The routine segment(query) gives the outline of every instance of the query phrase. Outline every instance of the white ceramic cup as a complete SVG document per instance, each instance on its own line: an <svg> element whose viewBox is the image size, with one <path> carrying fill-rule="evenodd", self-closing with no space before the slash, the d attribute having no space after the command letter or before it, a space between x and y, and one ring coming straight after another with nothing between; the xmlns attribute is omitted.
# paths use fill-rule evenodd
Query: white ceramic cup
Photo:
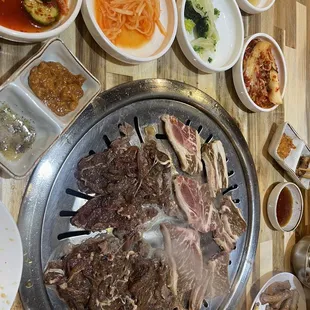
<svg viewBox="0 0 310 310"><path fill-rule="evenodd" d="M303 212L303 198L301 192L299 188L296 184L289 182L284 182L276 185L270 194L268 199L267 210L269 219L273 227L277 230L287 232L293 231L299 224L302 218ZM285 187L289 190L292 196L293 204L292 209L293 207L292 215L287 225L281 227L278 221L277 216L277 204L280 194Z"/></svg>

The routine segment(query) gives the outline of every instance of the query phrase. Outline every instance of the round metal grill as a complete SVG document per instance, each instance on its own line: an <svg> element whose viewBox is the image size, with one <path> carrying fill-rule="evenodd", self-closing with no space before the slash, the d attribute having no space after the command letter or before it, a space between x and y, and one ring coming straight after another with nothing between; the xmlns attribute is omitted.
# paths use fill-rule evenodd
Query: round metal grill
<svg viewBox="0 0 310 310"><path fill-rule="evenodd" d="M143 141L143 127L160 122L160 115L168 113L197 129L204 140L221 139L228 159L229 187L223 194L229 194L242 212L248 226L246 232L238 241L236 248L230 255L229 275L231 283L231 290L227 295L203 304L202 309L234 309L247 281L255 255L258 240L260 207L257 179L254 164L247 145L240 131L232 119L222 107L206 94L190 86L178 82L158 79L151 79L128 83L102 93L84 112L64 135L56 143L45 156L35 170L29 182L20 212L19 223L24 249L24 266L20 291L25 309L64 309L65 305L57 296L55 292L46 288L43 282L43 270L51 256L57 256L61 248L67 244L81 242L81 236L89 235L89 232L78 230L70 224L70 216L91 197L78 192L74 172L79 159L94 152L99 152L107 148L110 142L119 136L118 123L125 122L130 124L137 130L137 143ZM166 137L162 131L156 137L164 141Z"/></svg>

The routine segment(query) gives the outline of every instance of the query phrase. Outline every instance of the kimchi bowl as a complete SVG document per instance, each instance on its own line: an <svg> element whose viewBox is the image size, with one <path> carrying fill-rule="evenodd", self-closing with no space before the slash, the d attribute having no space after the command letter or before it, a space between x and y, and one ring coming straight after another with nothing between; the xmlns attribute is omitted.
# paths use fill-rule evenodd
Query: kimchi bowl
<svg viewBox="0 0 310 310"><path fill-rule="evenodd" d="M287 81L287 72L285 60L283 53L278 43L272 37L267 34L263 33L257 33L248 37L244 41L244 46L240 58L236 64L233 68L233 79L235 88L239 98L246 108L254 112L269 112L275 110L279 104L272 104L272 106L266 108L259 105L253 101L247 89L245 80L244 75L243 65L246 52L247 48L252 41L256 39L267 42L271 43L271 50L276 66L276 70L278 75L279 87L281 94L282 101L285 93Z"/></svg>

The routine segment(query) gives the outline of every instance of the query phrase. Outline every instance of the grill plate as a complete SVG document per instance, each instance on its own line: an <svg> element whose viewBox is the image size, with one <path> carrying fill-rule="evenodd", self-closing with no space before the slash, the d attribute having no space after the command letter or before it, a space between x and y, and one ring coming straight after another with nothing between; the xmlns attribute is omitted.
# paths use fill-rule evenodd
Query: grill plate
<svg viewBox="0 0 310 310"><path fill-rule="evenodd" d="M50 257L55 257L60 249L69 242L78 243L85 237L73 237L58 241L59 234L78 230L69 224L69 217L59 217L60 212L76 210L86 201L65 193L67 188L78 190L74 174L78 160L92 151L99 152L107 147L107 137L111 141L119 137L117 125L124 121L135 126L135 117L140 127L159 122L160 116L165 113L174 115L184 122L190 120L193 127L202 131L200 135L207 140L211 137L222 140L228 159L228 171L232 171L229 180L230 188L228 192L240 207L248 225L248 229L238 241L236 249L230 254L231 264L228 269L231 282L231 290L227 296L215 299L201 309L234 309L245 287L253 262L257 245L259 228L260 206L257 179L254 164L246 143L240 131L232 119L222 107L206 94L190 86L178 82L158 79L149 79L124 84L99 95L95 101L76 121L43 158L31 176L22 205L19 220L19 226L24 247L24 266L20 291L25 309L65 309L64 305L52 290L47 290L44 284L42 271Z"/></svg>

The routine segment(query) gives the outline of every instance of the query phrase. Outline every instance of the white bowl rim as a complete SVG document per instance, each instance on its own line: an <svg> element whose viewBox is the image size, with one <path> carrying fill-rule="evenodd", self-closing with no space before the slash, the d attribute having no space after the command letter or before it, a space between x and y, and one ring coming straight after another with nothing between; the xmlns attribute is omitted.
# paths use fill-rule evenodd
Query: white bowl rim
<svg viewBox="0 0 310 310"><path fill-rule="evenodd" d="M226 71L233 67L236 64L240 57L242 51L243 45L243 40L239 48L239 50L232 62L228 65L218 68L219 67L214 67L209 65L200 58L193 49L191 45L189 43L187 37L184 21L184 13L186 0L182 0L181 11L179 23L181 26L182 35L185 39L185 45L186 43L188 49L199 64L207 69L212 71L215 72L221 72ZM236 1L233 0L232 2L236 9L239 20L241 27L241 36L242 40L244 37L244 27L240 10L236 2Z"/></svg>
<svg viewBox="0 0 310 310"><path fill-rule="evenodd" d="M45 40L51 37L56 36L68 28L70 25L76 18L81 8L81 7L83 0L77 0L76 6L75 7L73 11L67 20L61 25L53 29L37 33L28 32L24 32L13 30L9 28L2 26L0 26L0 33L2 33L2 37L4 35L8 35L12 37L12 39L19 40L17 39L32 40Z"/></svg>
<svg viewBox="0 0 310 310"><path fill-rule="evenodd" d="M251 98L249 95L244 82L243 71L243 60L246 48L251 41L258 37L264 37L270 40L274 46L278 51L281 58L281 60L283 64L284 74L283 73L284 83L283 90L281 94L282 99L283 98L286 90L287 82L287 73L286 62L282 50L276 40L271 36L265 33L256 33L254 34L249 36L245 38L244 43L244 44L240 58L241 64L239 73L241 77L241 81L244 92L247 98L253 106L254 106L261 112L269 112L275 110L280 105L275 105L271 108L268 109L259 107Z"/></svg>
<svg viewBox="0 0 310 310"><path fill-rule="evenodd" d="M295 183L291 182L282 182L278 184L277 184L272 191L269 196L270 197L271 196L273 192L278 192L276 197L275 204L276 202L275 206L270 206L272 207L274 216L276 221L278 225L278 229L279 229L284 232L291 232L295 230L296 228L300 223L302 218L304 207L303 197L300 189ZM297 191L298 193L298 197L301 207L298 221L297 221L295 226L290 230L286 230L281 227L278 221L276 214L276 210L277 204L279 197L280 194L284 188L290 186L294 187ZM269 207L269 200L268 202L268 209ZM289 191L291 191L289 188Z"/></svg>
<svg viewBox="0 0 310 310"><path fill-rule="evenodd" d="M251 9L256 11L256 12L260 13L264 12L268 10L274 5L275 1L276 0L272 0L270 4L266 6L262 7L259 7L255 6L252 4L247 0L240 0L238 1L242 1L244 5Z"/></svg>
<svg viewBox="0 0 310 310"><path fill-rule="evenodd" d="M157 59L163 56L170 48L176 36L178 22L178 18L176 2L175 0L170 0L172 5L174 18L173 32L171 36L164 49L160 52L152 56L146 57L138 57L125 52L112 43L106 36L98 24L96 17L92 14L90 8L89 10L90 2L84 0L88 13L91 18L91 21L93 25L94 26L101 37L106 43L109 47L119 54L123 55L123 56L132 61L139 63L149 62Z"/></svg>

